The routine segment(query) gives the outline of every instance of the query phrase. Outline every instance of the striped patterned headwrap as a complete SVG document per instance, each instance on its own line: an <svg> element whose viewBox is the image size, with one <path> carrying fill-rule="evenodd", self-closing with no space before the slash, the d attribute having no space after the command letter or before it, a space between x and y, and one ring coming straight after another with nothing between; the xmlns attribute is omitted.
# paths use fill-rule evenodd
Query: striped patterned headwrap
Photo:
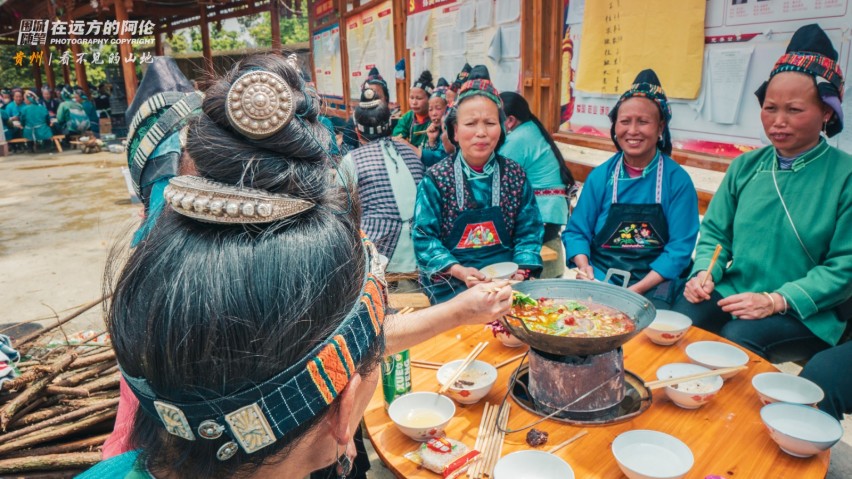
<svg viewBox="0 0 852 479"><path fill-rule="evenodd" d="M361 240L369 258L359 299L346 317L326 340L312 349L304 358L268 380L244 390L224 396L190 402L170 399L180 397L180 392L159 393L154 391L144 378L131 377L123 373L128 385L138 399L143 410L153 418L159 418L169 433L188 440L215 439L227 432L236 443L228 442L220 450L219 459L226 460L234 455L237 443L246 453L252 453L275 442L303 423L323 413L347 385L363 358L369 355L374 343L382 340L386 298L386 285L379 267L378 254L373 245L365 237ZM230 449L223 451L231 443Z"/></svg>
<svg viewBox="0 0 852 479"><path fill-rule="evenodd" d="M503 106L502 100L500 99L498 91L490 80L482 79L476 79L474 80L469 80L463 84L459 91L458 96L455 102L456 105L460 104L464 98L476 95L484 96L492 100L501 110Z"/></svg>

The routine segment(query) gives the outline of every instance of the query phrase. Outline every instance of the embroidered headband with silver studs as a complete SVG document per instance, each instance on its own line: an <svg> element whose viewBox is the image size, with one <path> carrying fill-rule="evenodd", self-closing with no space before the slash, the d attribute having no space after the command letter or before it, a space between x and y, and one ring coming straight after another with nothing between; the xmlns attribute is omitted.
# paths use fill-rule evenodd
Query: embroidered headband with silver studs
<svg viewBox="0 0 852 479"><path fill-rule="evenodd" d="M251 139L261 139L266 138L278 132L291 121L294 115L294 96L292 88L280 75L264 70L254 70L244 74L234 81L228 92L226 104L226 113L230 124L238 132Z"/></svg>
<svg viewBox="0 0 852 479"><path fill-rule="evenodd" d="M347 316L330 336L299 361L270 379L233 394L208 400L176 401L157 394L145 379L122 374L145 412L154 418L158 418L170 434L192 441L198 437L209 440L217 439L227 432L231 438L218 449L217 458L224 461L234 456L239 448L250 454L276 442L295 428L321 413L337 397L357 371L357 367L381 336L385 313L386 285L381 278L381 269L376 269L378 253L373 245L365 238L361 241L368 255L361 295Z"/></svg>
<svg viewBox="0 0 852 479"><path fill-rule="evenodd" d="M286 194L274 194L264 190L242 187L236 187L194 176L178 176L171 179L164 192L165 199L177 213L205 222L221 224L238 224L269 223L300 214L316 205L312 202L296 198Z"/></svg>

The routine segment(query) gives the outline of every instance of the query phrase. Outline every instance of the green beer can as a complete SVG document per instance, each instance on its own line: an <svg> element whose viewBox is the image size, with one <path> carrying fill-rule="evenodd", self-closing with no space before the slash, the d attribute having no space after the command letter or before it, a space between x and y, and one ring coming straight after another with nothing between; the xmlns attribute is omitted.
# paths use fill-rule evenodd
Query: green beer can
<svg viewBox="0 0 852 479"><path fill-rule="evenodd" d="M407 350L384 358L382 365L382 382L385 405L386 408L397 398L412 391L411 380L411 375L409 351Z"/></svg>

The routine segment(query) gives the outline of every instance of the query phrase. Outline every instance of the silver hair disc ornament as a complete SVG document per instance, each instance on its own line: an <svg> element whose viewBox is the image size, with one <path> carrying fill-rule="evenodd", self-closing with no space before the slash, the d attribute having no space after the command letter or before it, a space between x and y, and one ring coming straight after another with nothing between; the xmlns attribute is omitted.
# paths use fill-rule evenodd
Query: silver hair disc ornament
<svg viewBox="0 0 852 479"><path fill-rule="evenodd" d="M266 138L278 132L292 120L294 113L294 99L293 90L282 77L271 72L261 70L247 73L238 78L232 85L229 90L226 103L226 111L229 122L234 129L248 138L257 139Z"/></svg>

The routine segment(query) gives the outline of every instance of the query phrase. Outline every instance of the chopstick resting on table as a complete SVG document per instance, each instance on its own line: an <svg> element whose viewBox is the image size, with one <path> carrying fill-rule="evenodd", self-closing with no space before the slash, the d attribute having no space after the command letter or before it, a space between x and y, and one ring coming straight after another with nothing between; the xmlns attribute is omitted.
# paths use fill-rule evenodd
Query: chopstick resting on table
<svg viewBox="0 0 852 479"><path fill-rule="evenodd" d="M474 448L481 453L480 458L468 470L468 478L479 479L485 477L493 477L493 469L500 456L505 436L506 427L511 403L506 402L501 412L499 406L486 403L484 409Z"/></svg>
<svg viewBox="0 0 852 479"><path fill-rule="evenodd" d="M503 361L494 366L496 370L497 369L501 369L500 368L509 364L517 360L522 358L523 356L527 354L528 353L522 353Z"/></svg>
<svg viewBox="0 0 852 479"><path fill-rule="evenodd" d="M434 369L436 370L441 368L444 364L433 362L420 360L416 360L412 359L410 362L411 366L428 369Z"/></svg>
<svg viewBox="0 0 852 479"><path fill-rule="evenodd" d="M438 394L444 394L459 378L465 370L487 346L488 342L480 342L466 358L445 384L438 390Z"/></svg>
<svg viewBox="0 0 852 479"><path fill-rule="evenodd" d="M700 286L703 287L706 282L708 277L712 276L712 271L715 265L722 250L721 244L717 244L717 245L706 272L707 273L702 280Z"/></svg>
<svg viewBox="0 0 852 479"><path fill-rule="evenodd" d="M747 365L742 365L742 366L723 368L713 370L674 378L645 382L644 386L652 390L704 378L715 376L720 376L728 373L741 371L747 369Z"/></svg>
<svg viewBox="0 0 852 479"><path fill-rule="evenodd" d="M548 453L553 454L565 446L566 446L588 434L588 431L583 430L572 437L547 450Z"/></svg>

